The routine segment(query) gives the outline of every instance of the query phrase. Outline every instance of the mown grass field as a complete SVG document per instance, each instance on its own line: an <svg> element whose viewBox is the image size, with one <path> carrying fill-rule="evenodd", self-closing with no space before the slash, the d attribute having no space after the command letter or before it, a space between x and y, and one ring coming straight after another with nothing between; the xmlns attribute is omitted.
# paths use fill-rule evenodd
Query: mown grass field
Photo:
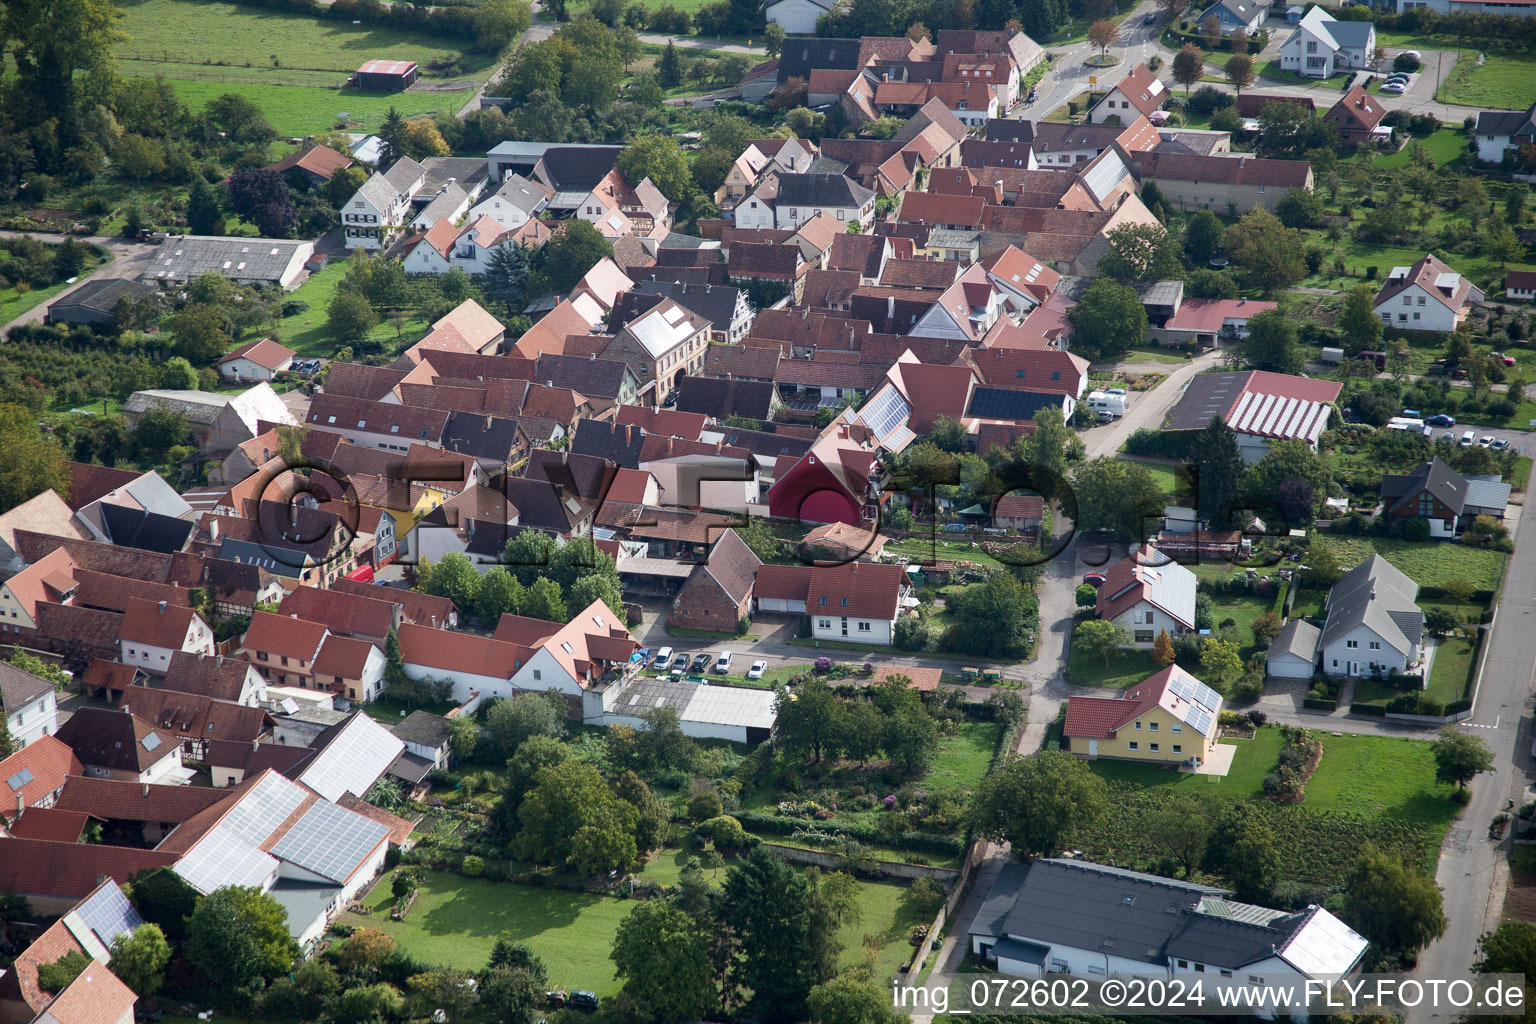
<svg viewBox="0 0 1536 1024"><path fill-rule="evenodd" d="M1385 737L1318 734L1325 752L1300 805L1279 805L1262 797L1262 778L1274 769L1283 742L1278 728L1259 729L1254 738L1227 741L1239 748L1228 777L1197 776L1124 762L1094 761L1090 767L1110 784L1113 812L1093 830L1072 836L1072 842L1096 859L1107 858L1123 866L1155 866L1162 852L1149 837L1148 825L1180 796L1209 802L1212 817L1229 801L1248 799L1275 832L1282 878L1328 887L1338 886L1366 840L1410 858L1431 872L1440 842L1459 809L1449 800L1453 787L1436 784L1429 742Z"/></svg>
<svg viewBox="0 0 1536 1024"><path fill-rule="evenodd" d="M393 901L387 875L362 901L376 911L371 915L344 914L340 919L351 926L374 928L391 936L403 951L424 962L472 970L482 969L497 938L503 934L525 943L545 964L552 987L588 989L606 999L621 988L608 955L618 926L637 905L635 901L465 877L446 872L430 872L405 922L390 922L387 910ZM860 882L857 917L845 919L838 932L843 966L862 963L864 935L876 936L880 944L876 960L877 979L893 975L912 951L906 940L911 927L921 921L903 898L905 886L889 882ZM680 851L665 850L643 875L673 884L687 858ZM725 869L712 873L723 883Z"/></svg>
<svg viewBox="0 0 1536 1024"><path fill-rule="evenodd" d="M1379 553L1421 586L1441 586L1452 580L1463 579L1472 583L1476 589L1492 590L1497 584L1508 556L1500 552L1451 543L1420 543L1388 538L1352 538L1339 537L1330 539L1344 568L1351 568L1368 559L1372 553Z"/></svg>
<svg viewBox="0 0 1536 1024"><path fill-rule="evenodd" d="M1466 164L1466 133L1458 126L1442 128L1425 138L1411 140L1398 152L1377 158L1373 166L1380 169L1396 170L1411 164L1414 157L1414 145L1418 145L1432 158L1437 169L1459 169ZM1350 159L1361 159L1361 155L1357 154Z"/></svg>
<svg viewBox="0 0 1536 1024"><path fill-rule="evenodd" d="M1486 63L1478 67L1475 50L1464 54L1442 84L1439 97L1442 101L1485 108L1510 109L1525 109L1536 101L1536 61L1529 52L1507 51L1487 51Z"/></svg>
<svg viewBox="0 0 1536 1024"><path fill-rule="evenodd" d="M322 20L294 13L244 7L215 0L140 0L119 5L124 15L119 27L128 37L114 49L117 56L135 63L157 62L270 72L274 83L282 83L291 71L340 72L343 78L369 59L405 59L425 65L432 61L461 59L461 50L450 42L391 28ZM493 63L489 57L475 57L463 77L473 78Z"/></svg>
<svg viewBox="0 0 1536 1024"><path fill-rule="evenodd" d="M1067 670L1070 679L1075 685L1124 688L1142 680L1157 670L1149 651L1133 649L1117 649L1110 656L1107 667L1103 656L1086 656L1075 646L1070 646L1069 651Z"/></svg>
<svg viewBox="0 0 1536 1024"><path fill-rule="evenodd" d="M222 94L235 92L256 103L281 136L304 137L333 128L342 113L362 131L373 131L381 125L388 110L393 106L405 117L455 111L472 95L470 88L451 90L386 94L308 86L260 84L235 84L220 80L191 81L167 78L168 83L182 101L195 111Z"/></svg>
<svg viewBox="0 0 1536 1024"><path fill-rule="evenodd" d="M338 285L346 275L344 262L335 262L308 279L286 299L306 301L310 308L280 321L275 337L303 357L330 357L343 346L332 338L327 322L327 314ZM386 321L375 327L369 338L385 343L386 347L407 345L425 335L428 325L424 319L410 318L401 323L398 340L396 326Z"/></svg>
<svg viewBox="0 0 1536 1024"><path fill-rule="evenodd" d="M982 779L998 745L1002 727L998 722L966 720L955 735L942 737L934 760L927 773L918 784L918 788L927 791L946 789L971 789Z"/></svg>

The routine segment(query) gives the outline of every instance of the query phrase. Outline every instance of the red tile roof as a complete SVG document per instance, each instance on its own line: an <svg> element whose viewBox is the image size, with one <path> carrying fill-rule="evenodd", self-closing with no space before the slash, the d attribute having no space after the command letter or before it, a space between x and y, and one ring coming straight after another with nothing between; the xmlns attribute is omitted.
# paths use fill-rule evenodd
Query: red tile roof
<svg viewBox="0 0 1536 1024"><path fill-rule="evenodd" d="M334 676L344 679L358 680L362 678L369 656L377 648L365 641L331 634L325 640L313 665L315 673Z"/></svg>
<svg viewBox="0 0 1536 1024"><path fill-rule="evenodd" d="M977 229L981 226L983 211L986 205L985 200L979 197L929 192L906 192L903 197L897 219L901 222L912 223L953 225Z"/></svg>
<svg viewBox="0 0 1536 1024"><path fill-rule="evenodd" d="M532 652L527 647L472 635L405 623L397 630L403 661L425 667L508 680Z"/></svg>
<svg viewBox="0 0 1536 1024"><path fill-rule="evenodd" d="M260 611L255 611L242 644L243 649L293 657L313 662L328 631L324 624L292 616Z"/></svg>
<svg viewBox="0 0 1536 1024"><path fill-rule="evenodd" d="M1042 497L1037 495L1007 494L997 499L994 503L992 513L994 517L1042 519L1044 509Z"/></svg>
<svg viewBox="0 0 1536 1024"><path fill-rule="evenodd" d="M331 585L330 592L353 594L389 601L400 606L404 620L424 625L445 627L456 608L450 599L399 588L381 586L339 578Z"/></svg>
<svg viewBox="0 0 1536 1024"><path fill-rule="evenodd" d="M51 896L78 900L90 894L99 884L99 876L105 875L122 885L135 872L173 865L178 858L175 853L101 845L53 842L0 837L0 891L24 895Z"/></svg>
<svg viewBox="0 0 1536 1024"><path fill-rule="evenodd" d="M1149 544L1144 544L1129 555L1113 564L1105 573L1105 582L1099 586L1095 611L1099 618L1107 620L1112 619L1143 601L1151 601L1154 585L1165 571L1189 571L1175 563L1159 564L1167 561ZM1174 610L1158 605L1166 613L1178 619L1178 613ZM1194 622L1183 622L1186 628L1194 629Z"/></svg>
<svg viewBox="0 0 1536 1024"><path fill-rule="evenodd" d="M84 953L84 949L69 931L63 920L58 920L45 930L19 955L6 973L0 976L0 998L19 998L33 1014L41 1013L54 995L40 988L36 971L40 965L54 963L71 952Z"/></svg>
<svg viewBox="0 0 1536 1024"><path fill-rule="evenodd" d="M198 614L190 608L165 604L163 608L159 603L138 598L129 598L120 629L120 639L179 651L194 620L200 621Z"/></svg>
<svg viewBox="0 0 1536 1024"><path fill-rule="evenodd" d="M244 658L181 652L175 652L160 685L163 689L225 701L238 701L243 695L247 676L253 666Z"/></svg>
<svg viewBox="0 0 1536 1024"><path fill-rule="evenodd" d="M265 338L244 344L231 351L219 360L220 365L242 358L271 371L276 371L296 354L294 350L288 348L269 338Z"/></svg>
<svg viewBox="0 0 1536 1024"><path fill-rule="evenodd" d="M394 623L394 604L372 594L364 596L325 590L308 586L299 586L286 594L279 606L279 614L286 616L295 615L301 619L324 624L334 632L349 636L384 637Z"/></svg>
<svg viewBox="0 0 1536 1024"><path fill-rule="evenodd" d="M328 181L336 172L352 165L352 160L327 146L315 145L291 154L281 160L265 168L282 173L297 166Z"/></svg>
<svg viewBox="0 0 1536 1024"><path fill-rule="evenodd" d="M876 666L874 674L869 681L871 685L882 682L892 676L904 676L911 681L911 689L921 692L935 691L942 681L942 668L925 666L880 664Z"/></svg>
<svg viewBox="0 0 1536 1024"><path fill-rule="evenodd" d="M754 592L755 597L804 600L806 614L828 614L877 619L894 619L898 613L900 591L905 579L904 566L873 563L849 563L824 567L763 565L758 571Z"/></svg>
<svg viewBox="0 0 1536 1024"><path fill-rule="evenodd" d="M274 724L266 711L225 700L177 690L138 686L124 690L120 705L121 710L130 710L135 717L183 740L206 741L217 739L250 742L264 735Z"/></svg>
<svg viewBox="0 0 1536 1024"><path fill-rule="evenodd" d="M681 412L674 410L655 410L643 407L626 405L618 407L615 422L619 425L637 425L646 433L678 437L696 441L708 422L704 414ZM726 346L712 346L712 351Z"/></svg>
<svg viewBox="0 0 1536 1024"><path fill-rule="evenodd" d="M69 777L56 807L86 813L100 818L147 822L179 823L226 799L230 791L204 787L149 784L84 776L80 774ZM248 748L250 743L238 744Z"/></svg>
<svg viewBox="0 0 1536 1024"><path fill-rule="evenodd" d="M8 786L4 792L5 803L0 806L0 816L14 815L18 800L23 806L30 806L63 786L68 775L84 772L83 765L70 747L53 736L42 736L0 762L0 781L8 780L25 770L30 771L32 778L15 791Z"/></svg>
<svg viewBox="0 0 1536 1024"><path fill-rule="evenodd" d="M18 838L68 843L78 843L87 823L92 816L84 812L59 808L36 807L28 810L19 820L12 823L10 827L11 834Z"/></svg>
<svg viewBox="0 0 1536 1024"><path fill-rule="evenodd" d="M116 1024L126 1018L131 1020L137 997L134 992L111 972L101 960L94 960L47 1006L47 1016L58 1024Z"/></svg>

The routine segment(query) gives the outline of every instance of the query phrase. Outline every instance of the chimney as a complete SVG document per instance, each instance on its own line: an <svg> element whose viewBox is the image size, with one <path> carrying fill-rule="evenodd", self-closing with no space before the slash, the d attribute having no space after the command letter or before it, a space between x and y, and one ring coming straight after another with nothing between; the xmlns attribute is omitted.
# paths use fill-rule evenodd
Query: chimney
<svg viewBox="0 0 1536 1024"><path fill-rule="evenodd" d="M146 799L149 795L149 784L145 782L142 786L142 796Z"/></svg>
<svg viewBox="0 0 1536 1024"><path fill-rule="evenodd" d="M120 706L120 711L125 714L131 715L131 706L127 703L122 703Z"/></svg>
<svg viewBox="0 0 1536 1024"><path fill-rule="evenodd" d="M158 602L158 611L162 614L166 611L167 607L167 603L164 599Z"/></svg>

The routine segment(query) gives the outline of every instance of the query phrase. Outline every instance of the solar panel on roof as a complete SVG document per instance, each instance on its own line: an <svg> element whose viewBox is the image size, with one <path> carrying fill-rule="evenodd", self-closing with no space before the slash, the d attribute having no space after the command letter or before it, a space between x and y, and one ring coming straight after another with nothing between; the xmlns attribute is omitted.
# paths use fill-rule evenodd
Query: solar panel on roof
<svg viewBox="0 0 1536 1024"><path fill-rule="evenodd" d="M264 843L280 824L302 804L306 795L303 789L279 775L273 774L265 777L222 818L218 830L227 830L239 839L255 847Z"/></svg>
<svg viewBox="0 0 1536 1024"><path fill-rule="evenodd" d="M35 779L29 768L23 768L22 770L10 777L7 781L10 788L14 791L18 791L24 786Z"/></svg>
<svg viewBox="0 0 1536 1024"><path fill-rule="evenodd" d="M76 907L76 912L84 923L106 947L110 947L118 935L131 935L144 922L129 902L122 890L116 885L107 885Z"/></svg>
<svg viewBox="0 0 1536 1024"><path fill-rule="evenodd" d="M346 881L388 834L388 828L380 823L325 801L320 801L311 807L272 848L272 854L338 883Z"/></svg>
<svg viewBox="0 0 1536 1024"><path fill-rule="evenodd" d="M151 732L142 740L142 744L147 751L152 751L156 749L160 746L162 741L158 734Z"/></svg>

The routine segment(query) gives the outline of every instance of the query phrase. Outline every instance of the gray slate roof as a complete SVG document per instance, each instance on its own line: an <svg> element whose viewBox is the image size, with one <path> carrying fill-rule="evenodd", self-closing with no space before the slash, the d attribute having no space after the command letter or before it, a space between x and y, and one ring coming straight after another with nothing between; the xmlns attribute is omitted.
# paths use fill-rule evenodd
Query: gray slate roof
<svg viewBox="0 0 1536 1024"><path fill-rule="evenodd" d="M1422 637L1423 613L1416 603L1418 585L1378 554L1344 574L1331 590L1327 604L1327 618L1320 645L1326 648L1360 625L1365 625L1400 653L1407 653Z"/></svg>
<svg viewBox="0 0 1536 1024"><path fill-rule="evenodd" d="M10 714L53 690L53 683L16 668L4 662L0 662L0 712Z"/></svg>
<svg viewBox="0 0 1536 1024"><path fill-rule="evenodd" d="M165 239L155 251L140 279L145 281L193 279L205 273L218 273L242 279L277 281L288 267L299 247L312 246L313 242L262 238L180 235ZM240 269L225 274L225 263ZM384 205L385 210L393 199L392 194Z"/></svg>
<svg viewBox="0 0 1536 1024"><path fill-rule="evenodd" d="M1302 618L1297 617L1291 619L1285 624L1268 651L1268 659L1283 655L1291 655L1315 664L1320 647L1322 632L1319 628Z"/></svg>
<svg viewBox="0 0 1536 1024"><path fill-rule="evenodd" d="M845 176L830 174L786 174L779 177L777 201L780 205L860 208L874 196L873 191Z"/></svg>

